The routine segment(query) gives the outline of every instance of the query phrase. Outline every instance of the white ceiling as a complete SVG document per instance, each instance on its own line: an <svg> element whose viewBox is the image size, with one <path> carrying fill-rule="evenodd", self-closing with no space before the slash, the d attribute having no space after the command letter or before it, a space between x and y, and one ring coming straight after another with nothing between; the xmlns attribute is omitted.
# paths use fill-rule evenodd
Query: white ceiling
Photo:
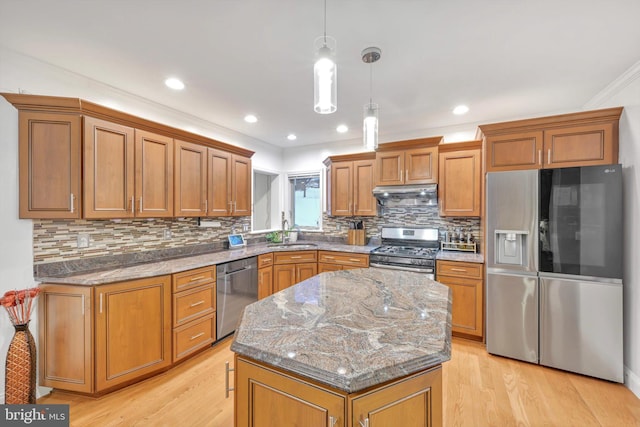
<svg viewBox="0 0 640 427"><path fill-rule="evenodd" d="M337 39L338 89L338 112L324 116L313 112L313 83L314 39L323 33L323 0L0 0L0 45L277 146L286 147L361 138L362 107L369 98L369 65L362 63L360 52L368 46L379 46L383 56L373 67L373 101L380 105L380 142L395 140L400 135L435 135L430 130L469 123L486 123L564 111L576 111L640 59L640 0L327 0L327 34ZM171 75L183 79L187 89L178 93L164 87L163 80ZM453 116L451 109L462 102L472 110L464 116ZM242 120L246 113L256 113L260 121L252 126ZM334 129L342 122L351 127L347 134L338 134ZM294 143L285 138L291 131L299 136Z"/></svg>

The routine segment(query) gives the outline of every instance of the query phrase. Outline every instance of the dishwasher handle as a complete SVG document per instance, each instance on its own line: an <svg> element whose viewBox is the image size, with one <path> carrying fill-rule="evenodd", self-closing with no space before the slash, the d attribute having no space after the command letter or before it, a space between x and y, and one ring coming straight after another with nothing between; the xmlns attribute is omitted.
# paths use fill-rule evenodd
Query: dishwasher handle
<svg viewBox="0 0 640 427"><path fill-rule="evenodd" d="M242 268L226 272L222 273L225 275L223 276L228 276L240 273L244 271L252 269L253 267L252 265L248 265Z"/></svg>

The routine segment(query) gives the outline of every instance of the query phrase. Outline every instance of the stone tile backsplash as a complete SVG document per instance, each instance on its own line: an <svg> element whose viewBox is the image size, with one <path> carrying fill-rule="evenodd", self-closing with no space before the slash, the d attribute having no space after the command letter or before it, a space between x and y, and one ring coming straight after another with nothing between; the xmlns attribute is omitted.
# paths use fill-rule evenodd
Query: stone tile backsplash
<svg viewBox="0 0 640 427"><path fill-rule="evenodd" d="M220 227L210 228L198 227L198 218L97 220L33 220L34 265L128 255L135 255L142 260L141 252L154 251L161 253L180 253L181 249L188 253L190 247L202 246L221 247L232 230L242 233L245 227L250 227L251 217L220 217L211 219L220 222ZM346 241L350 221L363 220L368 238L379 236L381 227L385 225L437 227L442 232L449 228L460 228L471 231L478 242L482 241L479 218L443 218L439 216L437 207L418 206L381 208L378 217L330 217L323 214L323 232L320 236L316 233L301 234L300 239L308 239ZM77 248L77 238L79 234L89 234L90 246L86 248ZM264 241L264 234L246 234L250 242ZM170 239L165 239L165 230L169 230L171 234Z"/></svg>

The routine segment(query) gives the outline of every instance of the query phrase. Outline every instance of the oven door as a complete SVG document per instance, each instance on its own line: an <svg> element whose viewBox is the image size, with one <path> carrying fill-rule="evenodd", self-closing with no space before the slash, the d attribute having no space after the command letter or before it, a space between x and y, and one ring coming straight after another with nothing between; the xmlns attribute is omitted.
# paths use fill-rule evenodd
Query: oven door
<svg viewBox="0 0 640 427"><path fill-rule="evenodd" d="M435 275L434 268L430 267L419 266L404 264L394 264L377 262L373 261L375 262L370 262L369 267L372 268L380 268L397 270L415 272L421 273L425 273L430 280L435 280Z"/></svg>

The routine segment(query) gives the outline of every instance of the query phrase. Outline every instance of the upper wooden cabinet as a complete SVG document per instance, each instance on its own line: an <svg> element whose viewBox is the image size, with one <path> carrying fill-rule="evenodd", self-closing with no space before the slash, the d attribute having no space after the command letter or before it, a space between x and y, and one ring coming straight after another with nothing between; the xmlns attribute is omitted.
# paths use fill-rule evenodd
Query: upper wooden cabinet
<svg viewBox="0 0 640 427"><path fill-rule="evenodd" d="M376 153L376 185L395 185L436 183L438 178L438 144L442 141L442 137L427 138L395 142L380 145Z"/></svg>
<svg viewBox="0 0 640 427"><path fill-rule="evenodd" d="M82 133L81 117L76 114L61 114L27 111L20 110L19 115L19 184L21 189L19 199L19 218L81 218L81 153Z"/></svg>
<svg viewBox="0 0 640 427"><path fill-rule="evenodd" d="M173 139L91 117L84 117L84 218L93 218L169 217L173 216Z"/></svg>
<svg viewBox="0 0 640 427"><path fill-rule="evenodd" d="M208 154L209 161L208 174L208 203L209 209L208 216L251 216L251 158L234 154L221 150L209 149Z"/></svg>
<svg viewBox="0 0 640 427"><path fill-rule="evenodd" d="M481 192L483 175L481 168L481 149L482 141L470 141L470 142L442 144L439 148L439 173L438 188L440 216L469 217L479 217L481 213Z"/></svg>
<svg viewBox="0 0 640 427"><path fill-rule="evenodd" d="M479 126L480 132L485 141L486 172L509 170L551 168L611 164L618 162L618 123L623 107L614 108L517 121Z"/></svg>
<svg viewBox="0 0 640 427"><path fill-rule="evenodd" d="M376 201L372 192L375 185L375 152L358 154L328 157L324 162L327 167L327 210L329 215L336 216L375 216L377 212Z"/></svg>
<svg viewBox="0 0 640 427"><path fill-rule="evenodd" d="M187 142L176 140L174 144L175 153L174 162L174 213L176 217L206 216L208 210L207 189L208 148L204 146Z"/></svg>

